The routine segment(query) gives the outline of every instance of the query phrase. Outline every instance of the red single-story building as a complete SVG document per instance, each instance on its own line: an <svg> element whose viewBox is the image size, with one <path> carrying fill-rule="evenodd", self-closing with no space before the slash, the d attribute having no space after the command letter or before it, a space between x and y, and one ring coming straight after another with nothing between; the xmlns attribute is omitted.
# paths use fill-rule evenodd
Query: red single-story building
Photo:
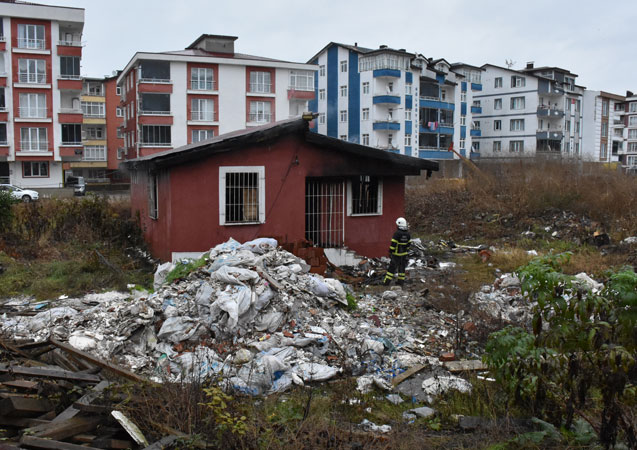
<svg viewBox="0 0 637 450"><path fill-rule="evenodd" d="M395 219L404 214L405 176L438 170L436 162L401 155L340 140L311 132L306 119L291 119L223 135L204 141L125 162L131 178L131 206L134 214L139 214L142 230L153 255L165 261L171 260L174 253L203 252L231 238L241 242L261 237L276 237L281 244L306 239L319 247L347 247L365 256L376 257L387 254L388 245L395 228Z"/></svg>

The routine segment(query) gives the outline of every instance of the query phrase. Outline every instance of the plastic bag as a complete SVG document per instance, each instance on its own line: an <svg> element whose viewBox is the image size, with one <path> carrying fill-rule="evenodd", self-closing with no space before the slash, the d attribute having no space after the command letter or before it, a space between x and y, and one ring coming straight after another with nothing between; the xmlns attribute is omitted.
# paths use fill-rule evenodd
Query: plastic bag
<svg viewBox="0 0 637 450"><path fill-rule="evenodd" d="M170 262L166 262L166 263L159 265L154 275L154 281L153 286L156 291L162 286L165 281L167 276L176 266Z"/></svg>
<svg viewBox="0 0 637 450"><path fill-rule="evenodd" d="M263 254L268 252L277 248L278 243L275 239L269 238L259 238L254 240L246 242L239 248L249 250L256 254Z"/></svg>

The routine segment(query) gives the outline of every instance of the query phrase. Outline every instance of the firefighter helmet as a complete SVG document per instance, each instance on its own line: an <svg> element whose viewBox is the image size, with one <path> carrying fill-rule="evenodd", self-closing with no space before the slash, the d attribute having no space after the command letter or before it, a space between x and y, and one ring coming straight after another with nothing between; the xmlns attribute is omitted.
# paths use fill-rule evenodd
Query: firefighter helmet
<svg viewBox="0 0 637 450"><path fill-rule="evenodd" d="M396 224L400 230L401 229L406 230L408 226L407 223L406 219L402 218L404 217L400 217L396 220Z"/></svg>

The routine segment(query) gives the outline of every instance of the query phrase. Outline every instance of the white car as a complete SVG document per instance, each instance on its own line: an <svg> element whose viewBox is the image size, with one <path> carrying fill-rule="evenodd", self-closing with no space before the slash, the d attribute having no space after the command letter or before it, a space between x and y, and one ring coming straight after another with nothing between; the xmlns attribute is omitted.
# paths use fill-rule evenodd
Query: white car
<svg viewBox="0 0 637 450"><path fill-rule="evenodd" d="M13 185L7 184L0 184L0 191L6 191L10 192L13 197L24 202L30 202L38 199L40 194L36 191L28 189L23 189Z"/></svg>

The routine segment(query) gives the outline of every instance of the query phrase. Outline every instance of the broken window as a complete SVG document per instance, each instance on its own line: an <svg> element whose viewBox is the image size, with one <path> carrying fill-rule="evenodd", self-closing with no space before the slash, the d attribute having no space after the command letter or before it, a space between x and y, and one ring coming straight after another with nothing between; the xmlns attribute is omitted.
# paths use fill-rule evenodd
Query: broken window
<svg viewBox="0 0 637 450"><path fill-rule="evenodd" d="M148 173L148 199L149 217L153 219L158 219L158 190L157 173Z"/></svg>
<svg viewBox="0 0 637 450"><path fill-rule="evenodd" d="M368 176L359 176L350 180L350 197L349 201L350 207L350 215L382 214L381 186L382 185L378 177Z"/></svg>
<svg viewBox="0 0 637 450"><path fill-rule="evenodd" d="M265 222L265 207L264 203L265 197L265 169L262 165L258 167L220 167L220 225L230 224L261 223Z"/></svg>

